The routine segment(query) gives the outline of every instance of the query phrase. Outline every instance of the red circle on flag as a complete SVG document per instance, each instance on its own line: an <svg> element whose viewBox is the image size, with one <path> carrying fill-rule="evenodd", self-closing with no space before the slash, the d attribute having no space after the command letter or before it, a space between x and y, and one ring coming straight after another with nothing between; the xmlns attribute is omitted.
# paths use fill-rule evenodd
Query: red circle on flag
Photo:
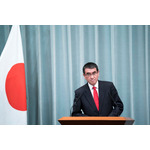
<svg viewBox="0 0 150 150"><path fill-rule="evenodd" d="M25 78L25 74L24 63L18 63L11 67L11 68L7 75L5 84L5 88L8 101L11 106L16 109L21 111L25 111L27 110L26 101L26 93Z"/></svg>

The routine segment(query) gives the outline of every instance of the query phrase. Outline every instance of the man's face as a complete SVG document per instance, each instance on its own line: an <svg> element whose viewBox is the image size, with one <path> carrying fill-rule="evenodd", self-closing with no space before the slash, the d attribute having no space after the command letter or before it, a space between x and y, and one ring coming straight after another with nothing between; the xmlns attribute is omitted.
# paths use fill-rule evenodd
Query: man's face
<svg viewBox="0 0 150 150"><path fill-rule="evenodd" d="M85 70L85 74L83 74L83 75L87 81L89 83L94 86L98 80L99 75L99 71L96 70L96 68L90 69L91 68L86 68Z"/></svg>

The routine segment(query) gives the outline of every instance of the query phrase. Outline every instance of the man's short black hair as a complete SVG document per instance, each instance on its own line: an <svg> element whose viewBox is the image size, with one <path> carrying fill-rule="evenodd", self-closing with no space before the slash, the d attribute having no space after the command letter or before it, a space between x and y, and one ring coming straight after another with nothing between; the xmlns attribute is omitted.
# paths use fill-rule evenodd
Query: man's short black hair
<svg viewBox="0 0 150 150"><path fill-rule="evenodd" d="M85 69L87 68L91 69L96 68L97 72L99 70L97 65L96 64L92 62L90 62L86 63L83 67L83 72L85 75Z"/></svg>

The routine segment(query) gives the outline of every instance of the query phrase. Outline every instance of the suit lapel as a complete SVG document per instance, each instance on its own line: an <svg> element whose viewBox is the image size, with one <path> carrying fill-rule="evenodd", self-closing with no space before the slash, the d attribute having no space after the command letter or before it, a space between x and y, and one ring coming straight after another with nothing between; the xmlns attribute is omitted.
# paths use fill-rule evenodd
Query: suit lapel
<svg viewBox="0 0 150 150"><path fill-rule="evenodd" d="M92 108L96 111L98 111L95 104L93 97L89 88L88 84L86 84L85 87L85 95L87 99L87 100L90 104Z"/></svg>
<svg viewBox="0 0 150 150"><path fill-rule="evenodd" d="M103 105L104 99L104 90L103 85L101 81L99 81L99 112L101 113Z"/></svg>

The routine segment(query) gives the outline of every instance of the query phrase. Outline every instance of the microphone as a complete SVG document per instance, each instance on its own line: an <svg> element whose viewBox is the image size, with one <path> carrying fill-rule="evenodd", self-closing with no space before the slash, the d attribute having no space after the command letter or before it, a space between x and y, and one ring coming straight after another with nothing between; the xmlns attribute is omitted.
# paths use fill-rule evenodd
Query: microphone
<svg viewBox="0 0 150 150"><path fill-rule="evenodd" d="M84 92L80 95L78 96L80 97L76 97L72 106L70 110L70 116L72 116L72 110L75 105L77 105L77 103L82 96Z"/></svg>
<svg viewBox="0 0 150 150"><path fill-rule="evenodd" d="M80 95L78 95L80 96L75 98L74 104L78 104L77 103L82 96L84 92Z"/></svg>
<svg viewBox="0 0 150 150"><path fill-rule="evenodd" d="M116 106L116 103L114 99L110 93L110 91L108 94Z"/></svg>

